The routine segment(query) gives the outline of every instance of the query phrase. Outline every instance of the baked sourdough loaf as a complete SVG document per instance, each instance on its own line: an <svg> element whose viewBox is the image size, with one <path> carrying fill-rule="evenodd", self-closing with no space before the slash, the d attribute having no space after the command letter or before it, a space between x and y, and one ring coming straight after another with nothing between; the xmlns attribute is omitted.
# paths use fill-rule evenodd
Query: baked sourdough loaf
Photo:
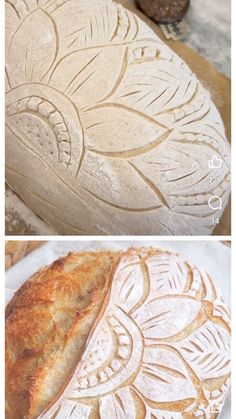
<svg viewBox="0 0 236 419"><path fill-rule="evenodd" d="M118 253L107 252L70 254L35 274L17 293L7 308L6 335L6 419L139 419L156 418L168 419L215 418L222 407L229 384L230 368L230 334L229 313L210 276L177 255L165 251L140 248Z"/></svg>
<svg viewBox="0 0 236 419"><path fill-rule="evenodd" d="M6 178L9 185L25 202L36 213L61 234L103 234L208 235L213 231L212 216L220 218L227 203L230 189L229 178L230 152L221 118L208 93L183 61L157 37L147 24L113 0L7 0L6 8ZM222 208L215 210L208 207L208 200L216 195L222 199ZM222 160L220 167L208 168L208 162L214 155ZM211 175L220 182L210 182Z"/></svg>

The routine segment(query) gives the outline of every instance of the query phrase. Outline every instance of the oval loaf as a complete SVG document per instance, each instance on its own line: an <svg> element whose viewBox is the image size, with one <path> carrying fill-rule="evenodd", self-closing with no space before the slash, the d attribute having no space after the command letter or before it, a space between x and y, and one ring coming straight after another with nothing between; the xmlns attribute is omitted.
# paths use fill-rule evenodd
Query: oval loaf
<svg viewBox="0 0 236 419"><path fill-rule="evenodd" d="M229 178L230 152L221 118L208 93L183 61L157 37L151 29L134 14L112 0L11 0L6 2L6 113L6 178L8 183L33 211L62 234L134 235L138 234L173 235L208 235L213 231L212 217L220 218L228 201L230 186ZM222 208L215 210L208 207L208 200L216 195L222 199ZM207 163L215 156L221 159L220 167L210 168ZM210 182L211 175L220 182Z"/></svg>

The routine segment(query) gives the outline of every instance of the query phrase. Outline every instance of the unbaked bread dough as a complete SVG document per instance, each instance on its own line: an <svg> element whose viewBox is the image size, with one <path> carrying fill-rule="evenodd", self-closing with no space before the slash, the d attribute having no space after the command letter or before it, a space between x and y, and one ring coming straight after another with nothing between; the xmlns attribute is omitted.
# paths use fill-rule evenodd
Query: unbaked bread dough
<svg viewBox="0 0 236 419"><path fill-rule="evenodd" d="M22 288L10 304L8 312L6 339L7 371L8 418L25 417L32 419L188 419L196 418L214 419L221 410L229 384L230 376L230 316L227 308L209 275L176 254L152 248L142 248L108 254L100 252L71 254L36 274ZM29 396L28 407L23 409L21 396L23 391ZM77 362L68 381L68 375L77 357ZM27 313L32 320L27 324ZM42 405L47 408L42 412Z"/></svg>
<svg viewBox="0 0 236 419"><path fill-rule="evenodd" d="M174 235L211 234L214 227L213 219L220 218L228 200L230 186L229 179L230 152L221 119L207 92L182 60L158 38L151 29L134 14L112 0L7 0L6 5L6 124L6 178L8 183L32 210L62 234L137 234ZM208 201L213 195L222 198L222 208L215 210L209 208ZM210 168L207 162L215 156L221 159L220 167Z"/></svg>

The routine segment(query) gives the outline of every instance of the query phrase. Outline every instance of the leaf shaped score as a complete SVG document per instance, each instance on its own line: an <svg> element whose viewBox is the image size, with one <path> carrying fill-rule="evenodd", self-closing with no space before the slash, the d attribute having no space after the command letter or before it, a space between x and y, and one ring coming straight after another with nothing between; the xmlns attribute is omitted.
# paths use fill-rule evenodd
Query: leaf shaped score
<svg viewBox="0 0 236 419"><path fill-rule="evenodd" d="M133 168L127 160L119 159L115 159L109 156L105 156L86 150L78 178L78 180L82 188L101 202L109 205L113 205L118 209L123 209L127 211L132 211L141 212L150 210L151 211L162 206L162 203L155 188L150 188L150 186ZM130 195L130 186L136 190L136 195ZM122 178L119 175L124 172L126 176ZM98 194L98 189L100 193Z"/></svg>
<svg viewBox="0 0 236 419"><path fill-rule="evenodd" d="M73 1L73 14L71 14L71 2L65 3L62 9L57 12L54 16L55 20L60 32L60 55L64 56L73 51L77 51L81 49L105 45L112 45L130 42L136 38L138 34L139 28L135 15L129 13L123 8L109 0L97 1L99 0L89 1L80 1ZM61 21L64 14L70 15L70 19L65 20L62 25ZM102 21L102 25L98 24ZM47 10L51 7L49 6Z"/></svg>
<svg viewBox="0 0 236 419"><path fill-rule="evenodd" d="M134 308L136 304L138 304L141 299L144 292L144 281L142 269L140 265L140 258L135 254L123 259L119 267L116 271L114 279L114 287L112 288L111 297L117 299L119 303L119 306L127 312Z"/></svg>
<svg viewBox="0 0 236 419"><path fill-rule="evenodd" d="M102 104L94 107L94 109L86 111L81 114L81 118L85 131L85 143L88 148L95 152L97 151L115 157L127 157L145 152L150 147L154 148L163 140L162 136L167 134L167 129L154 121L150 120L143 115L136 112L130 108L128 108L111 104ZM132 140L132 149L128 140L127 139L127 132L133 132L130 130L134 130L135 136ZM120 130L116 130L118 126Z"/></svg>
<svg viewBox="0 0 236 419"><path fill-rule="evenodd" d="M58 40L55 28L55 24L50 16L40 9L37 9L27 16L26 18L18 28L11 40L11 43L9 48L7 64L9 77L11 81L11 87L15 87L24 83L36 81L41 81L50 69L56 57ZM25 33L33 33L33 37L26 37Z"/></svg>
<svg viewBox="0 0 236 419"><path fill-rule="evenodd" d="M206 206L207 201L215 191L224 203L224 195L227 188L228 181L227 177L228 171L228 164L222 156L222 164L221 169L209 169L205 162L211 159L213 152L219 154L217 142L214 144L210 137L205 134L204 139L201 134L191 135L181 134L175 130L157 147L148 151L144 154L131 157L130 162L147 178L151 178L152 182L165 198L168 203L169 208L177 214L182 214L188 216L187 220L191 220L193 230L198 221L200 211L204 217L208 217L215 211ZM214 170L214 176L219 176L220 181L217 186L213 185L211 192L209 189L209 179L213 174ZM226 148L229 147L225 144Z"/></svg>
<svg viewBox="0 0 236 419"><path fill-rule="evenodd" d="M190 363L192 367L200 379L204 380L222 377L230 373L230 345L228 333L218 324L207 321L203 326L194 332L191 336L184 340L179 344L176 345L181 351L186 360Z"/></svg>
<svg viewBox="0 0 236 419"><path fill-rule="evenodd" d="M130 64L128 67L121 84L110 100L126 106L130 106L135 109L153 117L158 121L160 115L165 114L165 120L169 120L167 112L174 109L178 109L192 99L198 88L196 79L189 70L187 73L185 66L180 65L178 59L171 57L167 69L166 62L160 54L159 45L154 42L147 43L140 41L130 50L128 59Z"/></svg>
<svg viewBox="0 0 236 419"><path fill-rule="evenodd" d="M124 387L113 394L105 396L100 399L99 406L99 412L102 419L107 417L107 412L109 412L109 419L114 419L118 418L121 419L125 419L129 418L131 419L135 419L136 415L136 411L134 402L132 397L130 393L130 389Z"/></svg>
<svg viewBox="0 0 236 419"><path fill-rule="evenodd" d="M176 354L161 348L146 348L144 352L143 363L140 373L134 382L135 388L142 394L150 400L153 400L159 402L170 402L174 400L195 399L196 395L196 391L193 386L189 378L189 375L185 367L183 362Z"/></svg>
<svg viewBox="0 0 236 419"><path fill-rule="evenodd" d="M84 419L88 419L90 415L91 411L91 407L88 406L83 404L77 403L76 401L66 400L64 404L58 409L52 409L52 413L54 410L54 414L55 414L57 419L62 419L69 418L73 419L77 418Z"/></svg>
<svg viewBox="0 0 236 419"><path fill-rule="evenodd" d="M104 99L115 87L114 83L119 82L120 74L122 74L125 63L125 55L128 47L123 46L119 46L115 49L110 47L86 49L81 51L76 51L68 55L57 63L50 80L50 85L60 90L70 97L79 109L96 104Z"/></svg>
<svg viewBox="0 0 236 419"><path fill-rule="evenodd" d="M146 262L147 267L149 275L151 279L151 287L150 300L154 297L158 297L162 295L178 293L183 293L185 288L188 273L185 265L181 259L176 256L176 258L171 255L167 253L148 258Z"/></svg>
<svg viewBox="0 0 236 419"><path fill-rule="evenodd" d="M144 337L150 340L155 341L159 339L163 339L175 336L184 329L192 322L195 320L199 313L201 307L201 303L193 299L185 297L186 298L180 298L176 296L170 296L167 298L163 297L156 298L149 301L137 310L133 315L134 319L140 326L142 328Z"/></svg>

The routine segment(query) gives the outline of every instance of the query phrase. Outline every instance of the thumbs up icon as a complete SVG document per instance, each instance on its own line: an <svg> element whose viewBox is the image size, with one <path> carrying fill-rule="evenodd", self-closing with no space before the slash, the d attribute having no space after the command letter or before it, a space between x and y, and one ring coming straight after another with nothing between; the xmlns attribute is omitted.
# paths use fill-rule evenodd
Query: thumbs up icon
<svg viewBox="0 0 236 419"><path fill-rule="evenodd" d="M221 167L222 165L222 159L218 157L218 156L214 154L211 160L208 161L208 167L211 169L217 169Z"/></svg>

